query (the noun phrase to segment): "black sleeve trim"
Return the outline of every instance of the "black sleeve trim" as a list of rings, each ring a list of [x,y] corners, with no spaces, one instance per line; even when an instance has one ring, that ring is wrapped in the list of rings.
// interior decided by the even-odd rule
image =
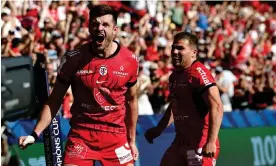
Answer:
[[[137,80],[134,82],[129,82],[125,85],[128,87],[131,87],[135,85],[137,81]]]
[[[212,83],[212,84],[206,86],[201,90],[200,90],[199,94],[200,92],[200,96],[201,95],[207,90],[211,87],[214,86],[216,86],[216,83]]]
[[[70,82],[68,82],[60,78],[60,76],[57,76],[57,78],[62,84],[66,85],[70,85]]]

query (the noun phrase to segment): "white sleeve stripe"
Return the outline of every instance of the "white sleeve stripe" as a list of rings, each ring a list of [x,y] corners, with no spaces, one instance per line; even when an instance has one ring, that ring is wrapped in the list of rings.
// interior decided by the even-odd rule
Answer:
[[[73,51],[67,52],[67,55],[71,57],[72,56],[73,56],[77,54],[81,52],[79,50],[75,50]]]

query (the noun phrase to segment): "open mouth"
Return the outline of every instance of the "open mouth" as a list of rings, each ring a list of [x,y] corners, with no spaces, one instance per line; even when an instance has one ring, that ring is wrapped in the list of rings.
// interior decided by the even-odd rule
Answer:
[[[96,37],[94,38],[96,43],[98,44],[102,44],[103,43],[105,38],[104,39],[104,35],[96,35],[98,36],[94,36]]]
[[[172,62],[175,64],[181,63],[179,62],[181,61],[179,56],[175,55],[172,57]]]

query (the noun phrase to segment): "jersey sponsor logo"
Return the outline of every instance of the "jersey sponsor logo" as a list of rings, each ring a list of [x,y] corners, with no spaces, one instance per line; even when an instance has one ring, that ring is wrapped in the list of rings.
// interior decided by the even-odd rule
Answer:
[[[202,78],[205,85],[206,86],[211,84],[211,83],[207,77],[206,72],[200,67],[195,68],[197,69],[197,70],[201,76],[201,78]]]
[[[139,62],[139,58],[134,54],[132,54],[132,58],[133,58],[138,62]]]
[[[110,111],[114,110],[118,108],[118,106],[112,105],[110,106],[101,106],[102,109],[106,111]]]
[[[79,75],[89,75],[95,73],[93,70],[78,70],[76,74]]]
[[[87,105],[89,104],[82,103],[81,106],[82,107],[89,109],[92,109],[94,107],[91,105]]]
[[[184,87],[188,86],[187,82],[186,84],[183,80],[179,82],[178,85],[179,86]]]
[[[83,107],[87,109],[103,109],[105,111],[111,111],[116,110],[119,106],[114,105],[104,106],[98,106],[90,105],[83,103],[82,102],[81,107]]]
[[[104,76],[105,75],[107,74],[107,67],[105,66],[101,66],[99,70],[100,75]]]
[[[175,88],[177,84],[176,81],[175,79],[173,83],[171,81],[169,84],[170,89],[171,88]]]
[[[113,74],[123,77],[128,76],[128,73],[120,71],[113,71]]]
[[[131,148],[130,150],[129,146],[127,142],[126,144],[116,149],[115,150],[116,156],[117,156],[120,163],[121,164],[127,163],[128,162],[134,159],[133,158],[133,157],[131,153]]]
[[[121,71],[113,71],[113,74],[120,76],[123,76],[124,77],[128,75],[128,73],[124,72],[122,71],[124,71],[124,67],[122,66],[121,65],[119,70]]]
[[[203,157],[197,154],[197,153],[199,153],[201,153],[202,149],[202,148],[198,149],[197,148],[197,152],[196,154],[196,152],[193,148],[193,150],[187,150],[187,156],[188,164],[189,166],[198,165],[202,165],[202,159]]]
[[[188,118],[190,116],[187,115],[185,116],[177,116],[175,117],[175,121],[181,121]]]

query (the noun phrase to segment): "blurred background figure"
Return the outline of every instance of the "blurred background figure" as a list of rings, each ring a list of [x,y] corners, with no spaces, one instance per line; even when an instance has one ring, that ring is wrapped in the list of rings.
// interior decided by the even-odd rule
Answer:
[[[9,150],[8,137],[12,137],[13,136],[11,132],[6,127],[6,125],[2,125],[1,128],[1,166],[18,166],[22,165],[20,163],[19,157],[16,155],[12,155],[10,151]],[[4,123],[3,121],[2,123]]]
[[[148,94],[152,94],[152,86],[151,81],[149,76],[145,75],[143,71],[143,67],[141,67],[139,68],[138,81],[138,101],[139,115],[153,115],[154,113],[153,109],[152,108],[151,104],[148,97]]]
[[[215,76],[217,86],[220,92],[221,100],[222,100],[223,108],[225,112],[231,112],[232,110],[232,98],[234,94],[234,82],[237,80],[235,76],[231,71],[227,70],[222,70],[224,69],[220,66],[218,66],[215,68],[216,78]]]

